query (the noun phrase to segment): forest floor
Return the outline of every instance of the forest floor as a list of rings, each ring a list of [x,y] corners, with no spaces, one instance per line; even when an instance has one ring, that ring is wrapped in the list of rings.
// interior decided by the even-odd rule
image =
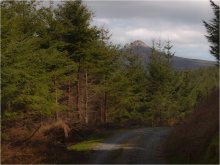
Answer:
[[[116,129],[105,129],[93,132],[86,131],[75,134],[74,142],[69,141],[64,144],[59,143],[55,143],[57,144],[40,141],[35,141],[24,144],[8,145],[2,143],[2,163],[13,164],[17,163],[22,164],[31,163],[36,164],[40,163],[57,164],[87,164],[110,163],[166,163],[162,149],[163,149],[163,143],[169,133],[173,129],[166,127],[148,127],[146,128]],[[80,136],[80,140],[77,140],[76,135]]]
[[[133,163],[138,164],[157,164],[166,163],[163,148],[164,150],[164,142],[172,129],[171,127],[149,127],[145,128],[140,128],[124,129],[112,130],[109,132],[104,132],[98,136],[92,136],[88,139],[74,144],[67,147],[68,152],[59,160],[59,163],[68,163],[74,164],[72,163],[95,164],[129,164]]]
[[[219,136],[219,90],[215,90],[207,99],[201,100],[197,107],[180,125],[173,127],[151,127],[139,128],[145,126],[141,125],[132,126],[128,124],[124,127],[119,127],[108,125],[96,128],[86,128],[79,130],[73,130],[69,132],[68,138],[65,138],[63,130],[56,125],[45,132],[37,134],[30,140],[26,142],[22,142],[21,139],[25,139],[30,132],[22,125],[25,124],[25,120],[20,120],[16,123],[14,120],[4,123],[3,131],[1,137],[1,163],[6,164],[91,164],[108,163],[127,164],[131,163],[140,164],[150,164],[173,163],[196,163],[200,162],[205,163],[214,163],[219,162]]]

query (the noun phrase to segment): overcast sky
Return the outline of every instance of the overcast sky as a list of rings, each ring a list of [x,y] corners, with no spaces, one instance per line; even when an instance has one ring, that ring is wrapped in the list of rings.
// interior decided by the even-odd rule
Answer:
[[[188,58],[192,58],[210,60],[214,60],[213,56],[209,54],[209,44],[204,36],[207,32],[202,23],[202,19],[207,21],[213,18],[213,12],[208,0],[162,0],[128,1],[90,1],[84,1],[88,7],[94,14],[93,24],[99,26],[103,26],[109,30],[112,35],[111,40],[114,43],[123,45],[139,39],[143,41],[151,47],[152,39],[169,40],[173,42],[174,47],[173,50],[177,53],[174,55]]]

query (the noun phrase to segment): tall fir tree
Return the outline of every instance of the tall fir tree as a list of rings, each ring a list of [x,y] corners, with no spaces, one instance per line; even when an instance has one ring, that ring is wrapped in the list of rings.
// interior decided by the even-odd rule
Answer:
[[[54,80],[63,78],[68,71],[70,64],[74,68],[74,64],[69,62],[65,54],[57,50],[54,43],[56,43],[53,39],[54,30],[52,24],[56,20],[52,21],[53,17],[50,10],[44,8],[37,10],[37,4],[33,1],[4,1],[1,3],[2,9],[2,28],[1,26],[2,34],[2,61],[1,65],[2,69],[2,102],[4,111],[9,111],[20,112],[19,110],[23,109],[36,110],[36,112],[51,114],[53,112],[61,108],[59,101],[57,80],[54,84]],[[51,92],[56,91],[58,92]]]
[[[147,90],[149,94],[147,99],[148,101],[148,107],[151,113],[152,126],[159,124],[163,124],[162,123],[165,118],[169,118],[170,111],[172,110],[171,104],[175,102],[174,101],[173,97],[174,87],[174,71],[172,67],[172,61],[173,53],[171,53],[171,49],[172,47],[169,41],[163,48],[161,41],[156,42],[156,43],[153,41],[152,51],[149,64],[148,65],[148,73],[147,77],[149,82],[147,89],[149,90]]]
[[[219,6],[216,4],[211,0],[210,1],[211,5],[213,9],[214,15],[215,17],[208,23],[205,21],[203,21],[203,23],[206,28],[208,35],[206,35],[206,37],[211,44],[210,49],[210,53],[217,59],[217,63],[219,66]]]

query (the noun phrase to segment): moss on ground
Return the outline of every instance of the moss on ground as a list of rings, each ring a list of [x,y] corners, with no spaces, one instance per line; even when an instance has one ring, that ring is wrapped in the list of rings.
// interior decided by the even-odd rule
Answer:
[[[94,147],[100,143],[103,139],[98,139],[94,140],[89,140],[85,141],[72,145],[67,148],[69,150],[82,151],[86,151],[94,149]]]
[[[67,147],[68,150],[75,151],[86,151],[93,150],[96,146],[97,145],[99,144],[104,140],[111,136],[112,136],[117,133],[126,131],[126,129],[120,129],[116,130],[104,130],[100,132],[96,132],[92,133],[86,137],[87,138],[82,139],[76,143],[71,145]]]

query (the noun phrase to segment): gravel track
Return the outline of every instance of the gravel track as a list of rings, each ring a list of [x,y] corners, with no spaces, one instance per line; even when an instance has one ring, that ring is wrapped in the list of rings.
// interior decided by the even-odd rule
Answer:
[[[130,130],[125,132],[119,133],[107,139],[98,145],[93,149],[98,152],[95,152],[92,159],[91,163],[100,164],[107,164],[105,163],[112,164],[114,163],[119,164],[127,164],[131,163],[140,164],[165,164],[166,162],[163,156],[162,148],[162,144],[166,137],[170,133],[171,128],[165,127],[156,127],[152,128],[145,128]]]

